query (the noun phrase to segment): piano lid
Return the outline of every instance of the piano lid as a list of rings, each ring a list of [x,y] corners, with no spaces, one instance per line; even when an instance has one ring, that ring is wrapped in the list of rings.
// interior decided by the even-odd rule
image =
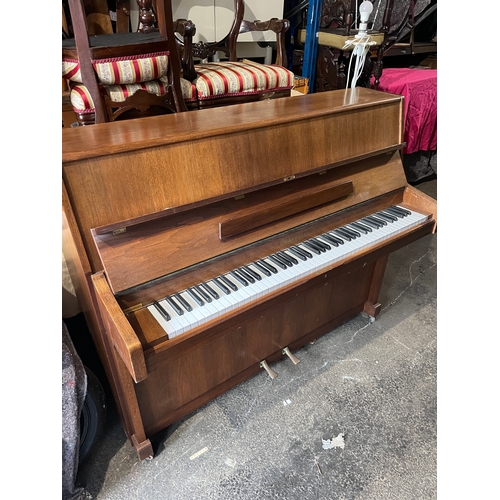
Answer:
[[[280,124],[294,123],[299,116],[303,119],[318,119],[326,115],[353,113],[357,110],[367,107],[375,107],[379,109],[403,101],[401,96],[359,87],[358,88],[332,91],[280,99],[261,101],[175,114],[149,117],[145,127],[143,119],[119,121],[84,127],[62,128],[62,163],[83,159],[163,146],[184,141],[201,140],[229,133],[249,132]],[[377,135],[376,122],[372,122],[369,129],[373,134]],[[392,143],[396,144],[402,143],[402,135],[397,135]],[[391,133],[383,122],[378,121],[385,133]],[[354,137],[362,137],[362,129]],[[333,139],[338,143],[338,138]]]

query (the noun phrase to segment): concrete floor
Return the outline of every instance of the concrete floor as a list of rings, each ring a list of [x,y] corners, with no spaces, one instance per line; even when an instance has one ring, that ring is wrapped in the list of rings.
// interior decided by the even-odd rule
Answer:
[[[260,499],[313,500],[381,499],[385,500],[436,499],[437,493],[437,234],[428,236],[394,253],[390,257],[381,295],[382,312],[373,323],[363,313],[294,354],[302,361],[297,365],[286,359],[272,365],[279,376],[272,381],[264,371],[221,396],[169,428],[153,442],[157,456],[141,463],[125,435],[113,403],[109,402],[105,432],[87,463],[80,468],[78,480],[92,498],[103,500],[154,499],[183,500],[248,500]],[[437,180],[418,183],[417,188],[437,199]]]

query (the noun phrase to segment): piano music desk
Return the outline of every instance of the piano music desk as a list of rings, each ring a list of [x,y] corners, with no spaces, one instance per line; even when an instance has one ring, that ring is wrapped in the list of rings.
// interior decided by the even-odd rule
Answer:
[[[389,254],[436,229],[436,205],[433,199],[407,185],[400,154],[403,143],[403,102],[400,96],[361,88],[306,95],[298,99],[282,99],[63,130],[63,214],[66,258],[73,273],[77,293],[112,388],[127,436],[142,459],[154,454],[149,437],[286,355],[332,329],[364,310],[374,318],[380,311],[379,294]],[[257,295],[187,325],[188,312],[175,320],[182,328],[162,319],[154,303],[186,292],[221,275],[230,276],[246,265],[257,269],[254,263],[313,239],[394,205],[414,212],[415,222],[388,233],[347,252],[348,242],[311,260],[310,271],[298,273],[300,266],[287,268],[287,279],[272,287],[264,275]],[[213,299],[213,306],[219,308],[223,300]]]

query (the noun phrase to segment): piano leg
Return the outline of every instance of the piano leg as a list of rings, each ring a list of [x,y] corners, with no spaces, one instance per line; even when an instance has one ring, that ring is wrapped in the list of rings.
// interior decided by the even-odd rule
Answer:
[[[107,334],[103,332],[102,337],[108,359],[111,360],[110,365],[111,377],[113,381],[114,388],[113,392],[125,431],[137,453],[140,461],[154,456],[152,444],[146,435],[135,389],[134,383],[124,363],[111,344]]]
[[[381,304],[378,302],[382,284],[388,260],[389,255],[387,254],[376,261],[369,293],[368,298],[364,305],[364,311],[370,316],[374,318],[381,312]]]

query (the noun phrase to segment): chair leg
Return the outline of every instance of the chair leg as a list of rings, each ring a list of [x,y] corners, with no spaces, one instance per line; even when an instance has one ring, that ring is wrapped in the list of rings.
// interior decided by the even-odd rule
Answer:
[[[95,124],[95,113],[81,113],[75,112],[79,126],[83,126]]]

